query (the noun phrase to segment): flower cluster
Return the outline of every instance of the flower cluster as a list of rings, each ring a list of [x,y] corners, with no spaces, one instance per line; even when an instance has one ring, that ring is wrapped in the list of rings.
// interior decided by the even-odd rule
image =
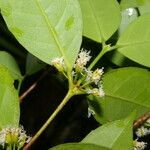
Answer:
[[[134,143],[134,150],[144,150],[147,144],[148,143],[142,142],[144,141],[138,142],[140,141],[136,140],[132,143]]]
[[[90,50],[89,52],[85,50],[82,49],[78,55],[78,57],[74,65],[73,64],[72,75],[73,84],[77,87],[79,92],[84,94],[84,93],[96,96],[103,97],[105,94],[103,90],[101,79],[101,78],[103,74],[103,70],[104,68],[99,69],[98,67],[96,70],[92,71],[86,68],[87,63],[88,63],[91,58],[90,54]],[[54,66],[67,77],[66,71],[66,67],[63,58],[54,58],[56,59],[52,60],[52,65]]]
[[[79,71],[82,71],[85,67],[87,63],[91,58],[90,54],[89,56],[90,52],[86,52],[88,51],[82,49],[80,53],[78,54],[78,58],[77,59],[74,67],[77,69],[79,69]]]
[[[138,128],[136,132],[137,137],[139,137],[139,138],[147,135],[150,134],[150,129],[147,128],[143,126],[139,128]]]
[[[149,124],[150,124],[150,120],[149,118],[146,122]]]
[[[65,65],[63,57],[59,58],[57,58],[53,59],[51,63],[52,63],[52,65],[56,67],[58,70],[58,71],[63,72],[64,70]]]
[[[74,80],[75,84],[77,81],[77,84],[80,83],[80,90],[88,94],[91,94],[95,96],[100,96],[100,97],[104,96],[104,93],[101,82],[101,78],[103,74],[103,67],[102,69],[98,69],[98,68],[94,71],[88,70],[86,67],[87,64],[91,57],[89,54],[90,54],[90,52],[86,52],[88,51],[82,49],[78,56],[78,57],[74,66]]]
[[[139,142],[138,140],[143,137],[149,134],[150,134],[150,127],[149,129],[150,125],[149,122],[150,124],[150,119],[148,119],[141,127],[137,128],[136,132],[135,133],[137,137],[137,138],[134,142],[134,150],[144,150],[147,144],[148,143],[146,143],[142,141]]]
[[[23,128],[24,127],[18,127],[20,128],[14,127],[7,127],[3,129],[0,132],[0,144],[1,148],[6,149],[8,149],[6,148],[12,146],[14,147],[18,149],[18,150],[22,148],[24,145],[24,144],[29,142],[30,138],[30,137],[26,135],[26,133]]]

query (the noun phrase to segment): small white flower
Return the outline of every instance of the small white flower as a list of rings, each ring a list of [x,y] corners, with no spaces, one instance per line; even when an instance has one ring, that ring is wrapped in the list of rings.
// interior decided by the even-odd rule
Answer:
[[[5,142],[6,132],[7,131],[3,130],[1,131],[0,132],[0,144],[4,149]]]
[[[0,144],[3,148],[9,144],[15,143],[15,144],[19,150],[25,143],[26,143],[29,138],[26,134],[26,133],[23,128],[24,127],[17,128],[19,127],[7,127],[3,129],[0,131]]]
[[[72,73],[72,77],[74,77],[76,75],[75,71],[70,72]]]
[[[86,93],[88,94],[92,94],[94,92],[92,90],[88,88],[87,90],[86,88]]]
[[[97,69],[92,73],[91,80],[93,82],[97,85],[100,80],[103,73],[103,68],[101,69]]]
[[[87,82],[91,82],[91,79],[93,72],[90,70],[85,69],[85,71],[87,75],[86,80]]]
[[[79,52],[78,57],[76,61],[75,68],[76,66],[82,69],[84,68],[84,65],[85,67],[87,63],[90,59],[92,57],[88,54],[90,54],[90,50],[88,53],[87,51],[82,49],[80,53]]]
[[[142,126],[143,127],[138,128],[136,132],[136,134],[138,137],[142,137],[147,135],[150,134],[150,129],[146,128]]]
[[[59,58],[55,58],[51,61],[52,65],[55,65],[53,66],[58,65],[64,66],[64,61],[63,57]]]
[[[102,84],[100,88],[99,86],[99,95],[100,97],[104,97],[105,95],[105,93],[102,87]]]
[[[134,150],[144,150],[147,144],[148,143],[142,142],[137,141],[137,138],[134,142]]]
[[[91,94],[95,96],[103,97],[105,94],[102,88],[103,87],[98,87],[100,88],[87,89],[86,90],[87,94]]]
[[[150,124],[150,120],[149,118],[146,122]]]
[[[58,69],[58,71],[63,72],[65,67],[64,58],[62,57],[60,58],[55,58],[51,61],[52,65]]]

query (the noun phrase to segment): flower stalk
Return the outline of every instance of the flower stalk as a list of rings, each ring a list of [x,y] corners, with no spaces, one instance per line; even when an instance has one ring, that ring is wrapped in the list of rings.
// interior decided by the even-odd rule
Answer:
[[[48,126],[53,120],[62,109],[66,104],[69,100],[74,94],[72,89],[70,89],[67,94],[63,100],[57,108],[49,118],[44,124],[41,128],[33,137],[30,141],[23,149],[24,150],[28,150],[31,146],[38,138]]]

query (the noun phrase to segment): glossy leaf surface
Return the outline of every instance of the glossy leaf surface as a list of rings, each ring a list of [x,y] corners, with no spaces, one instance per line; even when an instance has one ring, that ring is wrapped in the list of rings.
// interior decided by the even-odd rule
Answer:
[[[45,0],[32,0],[28,1],[24,0],[0,0],[0,6],[2,14],[7,24],[10,31],[14,34],[17,39],[27,50],[40,59],[46,63],[50,64],[52,59],[58,57],[64,57],[67,66],[71,68],[77,56],[78,50],[79,52],[81,42],[82,34],[82,23],[80,7],[77,0],[49,0],[51,1]]]
[[[149,35],[150,30],[149,25],[150,27],[150,13],[148,13],[141,16],[129,25],[123,33],[119,39],[119,40],[117,43],[118,47],[119,45],[118,51],[120,52],[127,57],[132,60],[143,65],[150,67],[150,47],[150,33]]]
[[[108,40],[111,36],[117,29],[120,23],[121,16],[120,15],[120,10],[119,5],[116,0],[79,0],[81,7],[83,15],[83,24],[84,36],[85,36],[89,38],[98,42],[100,42]]]
[[[18,126],[19,124],[19,117],[20,113],[19,108],[19,101],[18,94],[15,88],[14,87],[13,83],[14,81],[8,69],[5,67],[1,65],[0,66],[0,130],[3,127],[12,125],[14,126]]]
[[[1,64],[8,68],[12,74],[13,78],[16,79],[21,79],[22,77],[19,67],[17,63],[13,57],[8,53],[4,51],[0,51],[0,64]]]
[[[149,3],[149,0],[121,0],[120,7],[121,5],[121,9],[125,9],[128,8],[141,6],[146,5]]]

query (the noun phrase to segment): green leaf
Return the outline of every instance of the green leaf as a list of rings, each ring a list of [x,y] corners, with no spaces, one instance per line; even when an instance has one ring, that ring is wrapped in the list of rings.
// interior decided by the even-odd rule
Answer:
[[[129,9],[124,10],[121,12],[122,20],[121,18],[121,23],[118,30],[119,35],[126,29],[128,25],[136,19],[137,19],[138,15],[138,13],[137,9],[133,8],[129,8]]]
[[[119,46],[118,51],[120,52],[127,57],[132,60],[143,65],[150,67],[150,50],[149,52],[150,46],[150,33],[149,35],[150,30],[149,25],[150,27],[150,13],[148,13],[143,15],[137,19],[129,25],[121,36],[118,42],[117,41],[118,48]]]
[[[82,20],[80,7],[77,0],[34,0],[30,1],[22,0],[0,0],[0,5],[2,14],[7,24],[10,31],[14,34],[17,39],[27,50],[40,59],[46,63],[50,64],[52,59],[58,57],[64,57],[67,67],[71,68],[77,56],[80,47],[82,36]]]
[[[145,5],[150,1],[148,0],[121,0],[120,7],[121,5],[121,9],[125,9],[128,8],[141,6]]]
[[[28,52],[26,63],[26,75],[31,75],[39,71],[45,67],[47,65],[45,63],[41,61],[36,57],[29,53]]]
[[[94,116],[98,122],[102,123],[111,121],[124,118],[125,117],[130,114],[133,110],[137,110],[137,113],[136,118],[137,118],[150,110],[150,72],[144,69],[142,69],[131,67],[126,67],[128,68],[116,69],[105,74],[104,73],[103,83],[105,94],[106,94],[104,98],[100,98],[94,99],[89,100],[90,107],[94,110],[95,114]]]
[[[22,77],[20,70],[18,66],[18,65],[13,57],[8,53],[4,51],[0,51],[0,64],[1,64],[8,68],[10,71],[14,79],[21,79]]]
[[[12,125],[17,126],[19,125],[19,117],[20,113],[19,108],[19,101],[18,94],[15,88],[14,87],[13,83],[14,81],[8,69],[2,65],[0,65],[0,129],[6,126]]]
[[[150,12],[150,1],[148,1],[147,5],[145,5],[138,7],[140,14],[144,14]]]
[[[132,128],[134,117],[135,114],[133,112],[128,118],[121,120],[119,120],[105,124],[106,125],[101,126],[87,135],[83,140],[82,142],[85,143],[89,143],[97,145],[106,147],[112,150],[133,150],[133,137]]]
[[[84,36],[85,36],[98,42],[102,42],[108,40],[117,29],[120,23],[121,18],[119,5],[117,1],[115,0],[79,0],[81,7],[83,16]]]
[[[65,144],[59,145],[55,147],[48,149],[51,150],[110,150],[107,148],[101,147],[97,145],[92,144],[88,144],[87,142],[87,144],[79,143],[68,143],[70,144]]]
[[[117,40],[119,36],[120,36],[130,23],[134,21],[138,16],[138,14],[137,9],[133,8],[128,8],[130,9],[123,10],[121,13],[122,18],[121,23],[118,29],[117,33],[117,37],[115,37],[115,40]],[[128,60],[124,55],[119,52],[115,50],[116,51],[112,51],[112,52],[107,54],[107,55],[110,60],[110,61],[119,66],[128,66],[128,63],[132,61],[130,60],[129,62],[129,58]]]

